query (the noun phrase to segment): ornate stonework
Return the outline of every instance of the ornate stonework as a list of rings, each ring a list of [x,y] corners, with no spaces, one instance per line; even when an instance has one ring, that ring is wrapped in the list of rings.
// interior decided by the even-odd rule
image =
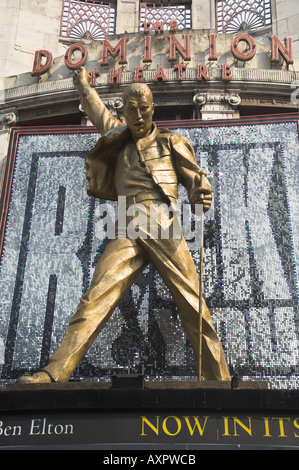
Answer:
[[[18,117],[17,112],[18,111],[14,108],[10,109],[8,109],[1,112],[0,115],[0,122],[1,130],[4,131],[8,129],[17,122]]]
[[[198,117],[200,117],[204,120],[213,119],[234,118],[239,117],[238,107],[241,103],[241,99],[239,95],[235,93],[218,93],[198,93],[194,96],[193,101],[196,107]]]

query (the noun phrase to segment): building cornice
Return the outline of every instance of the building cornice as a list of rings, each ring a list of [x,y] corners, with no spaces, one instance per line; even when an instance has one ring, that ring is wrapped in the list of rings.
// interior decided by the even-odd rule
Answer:
[[[9,107],[13,103],[18,102],[36,97],[46,97],[50,95],[64,95],[68,92],[76,91],[71,77],[66,79],[40,82],[35,84],[21,86],[14,88],[6,89],[4,93],[4,106],[9,103]],[[299,72],[292,71],[244,69],[232,68],[232,79],[229,83],[230,87],[240,83],[248,85],[257,85],[255,84],[270,86],[283,86],[290,87],[294,82],[299,80]],[[178,85],[177,76],[172,69],[165,70],[167,81],[161,84],[152,83],[155,71],[149,70],[144,72],[145,81],[151,86],[151,84],[157,89],[162,89],[169,85],[175,84],[180,87],[182,85],[190,85],[194,88],[199,87],[209,87],[216,82],[218,86],[224,89],[229,85],[221,80],[221,70],[215,68],[211,74],[211,80],[207,82],[200,82],[196,79],[197,71],[194,67],[186,70],[185,76]],[[126,85],[132,83],[134,76],[133,72],[123,72],[122,85]],[[111,89],[108,83],[105,85],[98,86],[95,88],[99,90],[103,89],[104,93]],[[121,89],[122,86],[112,87]]]

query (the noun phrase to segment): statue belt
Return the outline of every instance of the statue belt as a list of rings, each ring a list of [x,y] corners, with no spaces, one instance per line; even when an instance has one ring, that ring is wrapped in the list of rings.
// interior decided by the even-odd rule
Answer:
[[[135,196],[128,196],[126,199],[126,206],[128,207],[131,205],[141,203],[147,201],[156,201],[161,203],[165,203],[165,199],[161,193],[150,193],[142,192]]]

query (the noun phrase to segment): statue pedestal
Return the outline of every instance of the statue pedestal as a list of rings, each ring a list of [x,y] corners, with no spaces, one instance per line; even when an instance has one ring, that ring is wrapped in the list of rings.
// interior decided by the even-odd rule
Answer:
[[[66,390],[70,391],[79,390],[129,390],[133,391],[138,390],[146,390],[150,391],[161,390],[195,390],[204,389],[208,390],[215,389],[231,389],[231,381],[208,381],[204,380],[200,381],[192,380],[194,381],[164,381],[156,380],[158,381],[144,380],[143,375],[124,374],[112,376],[110,381],[102,382],[91,382],[71,381],[66,383],[22,384],[17,383],[5,385],[2,391],[27,391],[31,390],[35,391],[40,390]],[[253,389],[257,390],[268,389],[268,382],[256,381],[241,381],[238,388],[244,390]]]
[[[63,384],[18,384],[6,385],[0,393],[0,449],[63,449],[88,449],[100,450],[105,454],[120,450],[132,451],[144,464],[145,452],[139,454],[137,450],[160,451],[191,452],[195,455],[198,450],[209,449],[299,449],[299,435],[298,390],[268,390],[266,382],[242,382],[239,389],[230,389],[230,382],[156,382],[144,381],[135,377],[135,384],[116,379],[110,382],[71,382]]]

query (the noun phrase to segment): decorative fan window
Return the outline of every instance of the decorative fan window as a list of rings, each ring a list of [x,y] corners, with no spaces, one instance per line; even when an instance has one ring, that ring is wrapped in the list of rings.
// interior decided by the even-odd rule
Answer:
[[[78,39],[101,40],[106,38],[106,36],[115,32],[115,15],[116,17],[115,5],[111,3],[106,3],[95,0],[64,0],[63,5],[63,10],[60,35],[67,38]]]
[[[217,0],[217,29],[219,33],[236,33],[247,30],[253,30],[271,24],[271,0]]]
[[[163,1],[159,3],[144,3],[140,2],[140,14],[139,29],[140,31],[149,30],[163,29],[163,30],[191,28],[191,2],[181,2],[179,3],[171,1],[167,2]]]

